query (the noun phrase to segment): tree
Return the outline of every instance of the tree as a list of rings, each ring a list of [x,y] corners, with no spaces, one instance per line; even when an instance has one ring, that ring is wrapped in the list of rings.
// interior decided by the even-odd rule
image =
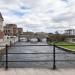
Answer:
[[[58,35],[60,33],[57,31],[55,31],[55,34]]]
[[[60,41],[64,41],[66,37],[67,36],[63,35],[59,34],[60,35],[56,34],[52,34],[54,35],[49,35],[48,38],[49,41],[53,42],[53,41],[57,42]]]

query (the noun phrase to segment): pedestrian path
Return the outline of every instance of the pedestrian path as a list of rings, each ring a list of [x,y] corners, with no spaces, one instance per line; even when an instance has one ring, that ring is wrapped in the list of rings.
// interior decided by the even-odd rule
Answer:
[[[59,69],[55,70],[47,69],[41,69],[27,68],[18,68],[14,69],[16,68],[10,68],[12,69],[4,70],[5,69],[0,69],[0,75],[75,75],[75,69]]]

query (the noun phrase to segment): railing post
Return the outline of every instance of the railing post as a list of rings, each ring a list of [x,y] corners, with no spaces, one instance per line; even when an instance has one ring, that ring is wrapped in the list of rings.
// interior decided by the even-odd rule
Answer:
[[[55,53],[55,43],[53,46],[53,70],[57,69],[56,68],[56,64]]]
[[[7,71],[8,67],[8,45],[6,43],[6,63],[5,68]]]

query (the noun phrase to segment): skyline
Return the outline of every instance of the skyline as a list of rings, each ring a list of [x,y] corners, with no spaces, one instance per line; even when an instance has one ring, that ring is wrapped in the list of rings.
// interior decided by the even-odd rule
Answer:
[[[58,1],[54,0],[12,0],[14,1],[10,0],[0,0],[0,12],[2,13],[4,20],[5,25],[7,23],[14,23],[18,25],[18,27],[22,27],[24,30],[25,31],[29,30],[27,31],[39,32],[37,31],[46,32],[53,32],[57,31],[57,30],[61,32],[66,29],[71,28],[75,28],[75,21],[74,23],[75,17],[75,0],[56,0]]]

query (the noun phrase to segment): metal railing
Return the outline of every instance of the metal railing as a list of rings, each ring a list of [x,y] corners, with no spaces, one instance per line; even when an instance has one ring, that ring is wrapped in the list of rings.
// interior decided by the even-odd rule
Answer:
[[[5,68],[7,71],[8,67],[9,69],[8,64],[10,62],[53,62],[53,69],[56,69],[55,60],[55,46],[53,46],[54,50],[53,48],[53,53],[48,52],[44,52],[32,53],[9,53],[8,50],[8,48],[11,46],[6,45],[5,51],[7,52],[5,52],[6,60],[1,62],[5,62]],[[26,61],[28,60],[24,61],[9,61],[8,59],[8,57],[9,59],[8,54],[42,54],[42,55],[45,54],[53,54],[53,60],[30,60]],[[13,47],[19,47],[32,46],[51,46],[49,45],[13,45]],[[3,55],[5,53],[0,54]]]
[[[64,52],[58,53],[56,52],[56,48],[61,48],[55,45],[52,45],[53,49],[53,52],[49,53],[51,52],[44,52],[32,53],[9,53],[8,50],[8,48],[11,46],[6,45],[6,49],[5,47],[6,51],[5,49],[6,53],[5,51],[6,59],[7,60],[1,62],[5,62],[5,69],[7,70],[9,68],[8,65],[9,62],[53,62],[53,67],[52,67],[54,71],[56,68],[56,61],[61,61],[59,62],[67,61],[71,61],[75,62],[75,60],[56,60],[56,54],[68,54]],[[23,61],[9,61],[8,58],[8,54],[51,54],[53,55],[53,59],[51,60],[35,60]],[[49,45],[13,45],[13,47],[22,47],[29,46],[27,47],[32,46],[51,46]],[[63,50],[64,50],[64,49],[63,48]],[[73,53],[74,53],[74,52],[73,51]]]

